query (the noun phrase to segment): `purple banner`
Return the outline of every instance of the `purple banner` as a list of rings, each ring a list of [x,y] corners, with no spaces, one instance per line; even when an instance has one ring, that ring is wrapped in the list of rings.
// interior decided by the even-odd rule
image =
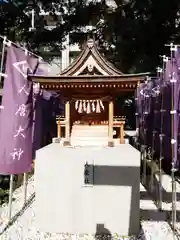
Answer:
[[[179,106],[180,88],[180,77],[179,73],[180,59],[180,50],[178,47],[177,53],[176,51],[174,62],[173,60],[173,65],[171,82],[173,90],[173,97],[172,95],[174,102],[174,109],[170,109],[173,110],[175,110],[175,112],[173,115],[174,127],[174,131],[172,135],[174,138],[175,142],[173,147],[174,153],[174,159],[173,159],[176,166],[178,166],[178,140],[179,118]]]
[[[0,174],[4,175],[11,174],[19,174],[31,171],[32,161],[32,120],[33,114],[32,91],[32,82],[27,80],[27,73],[30,72],[33,74],[36,69],[38,65],[38,59],[28,55],[25,55],[25,52],[20,49],[13,46],[10,46],[7,51],[6,70],[7,77],[5,78],[4,85],[2,104],[5,108],[1,111],[0,120]]]
[[[177,96],[176,102],[177,112],[177,129],[176,127],[177,135],[177,167],[179,167],[180,169],[180,49],[179,46],[175,55],[175,62],[178,73],[178,86],[176,88],[177,94],[176,92]]]
[[[157,160],[160,155],[163,159],[162,163],[165,170],[169,171],[172,166],[172,161],[174,165],[180,169],[180,113],[180,48],[178,48],[174,55],[174,58],[166,62],[165,64],[163,73],[154,80],[150,81],[148,86],[147,82],[141,84],[139,89],[136,92],[136,112],[138,113],[138,117],[137,122],[139,123],[140,135],[140,140],[141,144],[145,144],[149,147],[153,147],[154,153]],[[153,83],[152,92],[150,84]]]

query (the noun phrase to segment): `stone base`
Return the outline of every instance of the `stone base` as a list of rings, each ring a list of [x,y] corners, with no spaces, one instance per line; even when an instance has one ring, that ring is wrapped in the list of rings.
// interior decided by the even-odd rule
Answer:
[[[64,146],[70,146],[71,144],[69,140],[64,140],[63,145]]]
[[[108,147],[114,147],[115,146],[114,141],[108,141]]]
[[[53,138],[52,141],[52,143],[60,143],[61,139],[62,138]]]

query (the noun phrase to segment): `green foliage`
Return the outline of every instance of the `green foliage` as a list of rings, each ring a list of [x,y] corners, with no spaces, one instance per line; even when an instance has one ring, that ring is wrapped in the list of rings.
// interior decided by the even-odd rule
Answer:
[[[7,176],[0,175],[0,207],[3,204],[8,202],[9,196],[9,182],[10,178],[11,177]],[[14,175],[13,182],[13,190],[14,190],[20,187],[23,183],[23,174],[19,175]],[[27,173],[27,180],[33,176],[34,174],[34,169],[31,169],[33,170],[29,173]],[[13,197],[13,201],[15,200]]]
[[[25,41],[30,49],[38,53],[45,46],[50,47],[51,51],[62,49],[62,42],[66,34],[70,32],[71,38],[71,42],[82,43],[87,37],[87,32],[82,31],[82,26],[90,25],[94,26],[93,34],[99,45],[101,52],[120,69],[124,72],[130,72],[153,71],[159,65],[161,60],[159,56],[167,53],[169,49],[163,45],[172,41],[178,44],[180,39],[180,35],[178,17],[180,1],[178,0],[115,0],[117,6],[114,8],[108,7],[105,0],[99,1],[92,1],[88,4],[86,0],[70,1],[72,0],[56,0],[52,1],[42,0],[41,3],[44,9],[51,12],[50,18],[56,23],[55,29],[51,30],[46,29],[46,25],[43,17],[39,15],[40,8],[37,0],[29,1],[12,1],[10,3],[1,5],[0,26],[0,33],[9,36],[10,39],[22,42]],[[36,31],[29,31],[31,24],[31,16],[26,15],[32,8],[36,11],[35,23]],[[59,17],[55,13],[56,10],[60,12]]]

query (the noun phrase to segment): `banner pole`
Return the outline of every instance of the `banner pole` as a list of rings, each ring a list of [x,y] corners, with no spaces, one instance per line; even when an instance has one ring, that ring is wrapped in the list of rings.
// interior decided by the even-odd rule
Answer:
[[[147,164],[147,146],[145,145],[143,145],[143,184],[146,185],[147,175],[147,170],[146,172]],[[144,129],[144,134],[146,138],[146,129]]]
[[[13,188],[13,182],[14,176],[12,173],[10,176],[9,190],[9,194],[8,209],[8,221],[9,223],[11,219],[12,209],[12,202]]]
[[[160,144],[160,148],[159,165],[159,196],[159,200],[158,207],[161,212],[162,210],[162,178],[162,160],[164,159],[163,152],[163,136],[164,138],[163,129],[163,115],[165,110],[164,107],[164,88],[162,87],[164,83],[161,80],[160,84],[161,88],[161,97],[160,116],[160,132],[159,136]],[[163,56],[163,64],[162,75],[163,73],[162,77],[164,82],[165,73],[164,75],[165,69],[165,63],[168,62],[169,59],[165,56]]]
[[[27,173],[24,173],[23,183],[24,193],[24,200],[23,204],[25,205],[26,204],[27,194]]]
[[[156,132],[153,130],[152,135],[152,147],[151,152],[152,156],[150,162],[151,160],[151,171],[150,186],[150,192],[152,193],[154,189],[154,163],[153,165],[154,161],[154,157],[155,149],[154,150],[155,136]]]
[[[176,149],[175,146],[177,143],[176,144],[174,129],[175,131],[175,122],[176,112],[174,99],[175,89],[175,83],[173,74],[174,74],[171,69],[171,113],[170,111],[171,117],[171,140],[172,158],[172,166],[171,170],[172,186],[172,227],[174,231],[176,227],[176,190],[175,171],[175,164],[176,158],[175,160],[176,152],[175,154]],[[173,68],[174,60],[174,55],[175,47],[172,43],[170,46],[171,58],[172,66]],[[175,79],[176,81],[178,80],[176,79]]]
[[[143,153],[143,184],[146,185],[147,179],[147,146],[148,148],[147,143],[147,131],[146,116],[146,109],[144,109],[143,112],[143,120],[144,136],[144,144],[143,148],[144,146]],[[146,100],[145,95],[143,101],[145,102]],[[147,78],[146,80],[146,87],[147,85]]]
[[[160,141],[160,149],[159,164],[159,192],[158,190],[159,194],[159,202],[158,207],[161,212],[162,210],[162,160],[164,159],[163,154],[163,136],[164,138],[163,131],[163,125],[162,127],[163,121],[163,109],[162,109],[164,104],[163,103],[163,92],[162,90],[161,103],[161,111],[160,109],[161,117],[161,125],[159,137]]]
[[[7,42],[4,41],[3,43],[8,46],[12,45],[11,44],[18,48],[22,49],[24,51],[28,51],[28,53],[29,53],[35,57],[40,58],[38,59],[43,60],[43,58],[36,54],[27,49],[26,49],[20,45],[19,45],[16,43],[9,40],[5,37],[0,34],[0,38],[2,39],[6,39]]]
[[[5,35],[3,42],[2,50],[1,57],[0,74],[1,72],[0,77],[0,88],[2,84],[2,75],[4,62],[5,52],[6,45],[6,41],[7,37]]]

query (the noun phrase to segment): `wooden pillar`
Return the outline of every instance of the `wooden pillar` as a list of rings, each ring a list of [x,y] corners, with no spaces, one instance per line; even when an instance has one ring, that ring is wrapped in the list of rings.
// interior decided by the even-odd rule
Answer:
[[[68,101],[66,101],[65,106],[65,138],[64,145],[70,145],[70,102]]]
[[[57,138],[61,138],[61,124],[59,119],[57,122],[56,120],[57,128]]]
[[[109,126],[108,133],[109,133],[108,140],[108,145],[109,147],[113,147],[114,146],[113,135],[113,125],[114,109],[114,105],[112,100],[110,100],[109,105],[109,121],[108,128]]]
[[[120,124],[120,144],[124,144],[124,123],[123,120]]]

